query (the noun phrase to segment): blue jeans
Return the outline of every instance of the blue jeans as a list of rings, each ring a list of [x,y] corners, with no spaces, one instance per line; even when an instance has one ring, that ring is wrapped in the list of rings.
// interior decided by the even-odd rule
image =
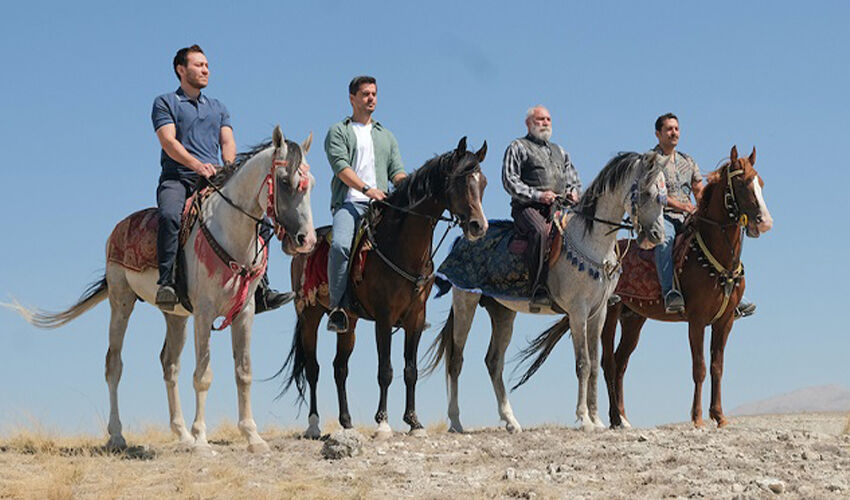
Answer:
[[[350,257],[355,233],[362,217],[368,209],[368,204],[361,202],[346,202],[333,213],[333,236],[329,252],[328,265],[329,297],[330,308],[339,307],[347,287],[348,277],[348,264]]]
[[[663,241],[655,247],[654,254],[657,272],[662,291],[662,298],[673,288],[673,249],[676,236],[683,222],[664,214],[664,225],[665,237]]]

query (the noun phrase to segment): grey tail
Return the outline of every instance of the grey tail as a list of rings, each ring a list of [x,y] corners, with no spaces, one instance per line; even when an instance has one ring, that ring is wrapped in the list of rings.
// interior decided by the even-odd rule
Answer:
[[[569,317],[565,316],[554,324],[529,343],[530,344],[518,353],[517,358],[518,362],[512,373],[516,374],[522,367],[530,362],[530,365],[520,379],[511,389],[511,392],[524,384],[534,375],[546,360],[557,343],[569,330]]]
[[[7,307],[16,310],[29,324],[44,329],[53,329],[65,325],[89,310],[108,297],[108,287],[105,275],[99,280],[90,284],[75,304],[66,310],[59,312],[53,312],[26,308],[13,298],[13,304],[1,304]]]

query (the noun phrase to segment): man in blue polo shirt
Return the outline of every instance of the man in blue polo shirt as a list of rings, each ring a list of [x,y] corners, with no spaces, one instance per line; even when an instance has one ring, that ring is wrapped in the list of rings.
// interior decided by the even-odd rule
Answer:
[[[207,59],[198,44],[178,50],[173,61],[174,71],[180,81],[180,87],[174,92],[158,96],[154,101],[152,113],[153,125],[161,146],[161,173],[157,190],[157,202],[159,210],[159,222],[157,238],[159,277],[156,304],[163,310],[170,311],[178,301],[175,286],[174,266],[178,248],[178,234],[185,201],[200,177],[208,178],[214,174],[219,155],[225,164],[233,162],[236,156],[236,146],[228,111],[222,103],[201,93],[208,83],[209,71]],[[293,298],[293,293],[279,293],[268,288],[268,278],[264,275],[255,297],[256,313],[279,307]],[[267,229],[262,236],[267,242],[271,235]]]

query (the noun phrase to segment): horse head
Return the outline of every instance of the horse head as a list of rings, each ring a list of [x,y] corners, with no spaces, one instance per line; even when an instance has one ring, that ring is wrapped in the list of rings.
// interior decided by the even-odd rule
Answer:
[[[283,251],[289,255],[311,252],[316,244],[316,238],[310,202],[310,194],[315,184],[315,180],[308,170],[308,166],[304,160],[312,142],[312,134],[300,145],[285,138],[279,126],[276,126],[271,137],[274,149],[273,162],[278,167],[274,169],[274,215],[277,223],[284,229],[280,235]]]
[[[666,201],[667,192],[661,162],[657,160],[657,153],[650,151],[639,159],[638,174],[630,190],[630,195],[627,199],[627,210],[634,224],[639,246],[644,249],[651,249],[664,239],[663,211]]]
[[[738,157],[737,146],[733,146],[730,153],[730,161],[719,170],[726,182],[726,194],[725,203],[731,217],[739,221],[741,225],[746,227],[747,236],[757,238],[760,234],[768,231],[772,228],[773,220],[769,212],[762,193],[764,183],[755,168],[756,152],[754,147],[748,158]]]
[[[488,224],[482,205],[483,192],[487,184],[487,180],[481,169],[480,163],[484,160],[487,150],[486,140],[477,152],[467,151],[467,139],[464,135],[459,142],[457,147],[450,156],[444,171],[448,183],[446,191],[448,209],[451,213],[459,218],[465,239],[472,241],[477,240],[485,234],[488,228]]]

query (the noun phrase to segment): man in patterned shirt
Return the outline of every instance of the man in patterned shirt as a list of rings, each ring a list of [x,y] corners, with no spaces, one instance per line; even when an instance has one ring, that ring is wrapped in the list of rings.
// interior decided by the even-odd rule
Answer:
[[[653,150],[661,155],[658,161],[662,161],[667,191],[667,205],[664,210],[665,240],[656,246],[654,251],[657,271],[662,290],[666,312],[671,313],[679,313],[684,311],[685,303],[681,292],[673,287],[673,267],[672,256],[675,237],[682,225],[686,215],[696,212],[696,206],[690,202],[692,193],[698,205],[703,191],[702,177],[695,161],[689,156],[676,150],[680,135],[678,117],[671,112],[658,117],[655,123],[655,134],[659,143]],[[755,305],[742,298],[736,310],[736,316],[746,316],[755,312]]]
[[[539,105],[529,109],[526,115],[527,135],[512,141],[506,151],[503,162],[502,183],[511,197],[512,215],[517,233],[528,240],[528,246],[525,254],[529,264],[530,273],[533,280],[531,304],[532,308],[552,304],[546,287],[547,269],[545,262],[548,249],[548,225],[558,204],[573,205],[578,201],[581,188],[579,176],[566,151],[558,145],[550,141],[552,131],[550,112],[544,107]]]

